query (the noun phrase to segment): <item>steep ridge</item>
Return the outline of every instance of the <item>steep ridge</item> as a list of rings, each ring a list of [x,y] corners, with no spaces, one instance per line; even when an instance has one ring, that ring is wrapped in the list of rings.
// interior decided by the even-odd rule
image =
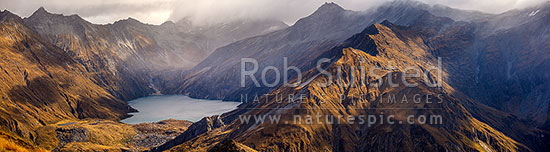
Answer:
[[[313,69],[303,75],[311,80],[298,87],[280,87],[259,99],[242,105],[236,110],[221,116],[226,125],[207,132],[193,139],[187,138],[184,143],[171,149],[171,151],[201,151],[209,148],[226,139],[232,139],[260,151],[378,151],[382,150],[401,151],[420,149],[438,151],[446,150],[451,151],[511,151],[542,150],[546,142],[541,136],[549,133],[537,129],[527,122],[521,121],[516,117],[477,103],[442,81],[441,87],[428,86],[425,82],[434,83],[437,79],[447,80],[448,74],[444,68],[440,75],[435,71],[420,71],[420,74],[429,78],[408,78],[406,82],[420,84],[415,87],[406,87],[400,78],[406,73],[410,74],[409,66],[424,70],[437,66],[438,62],[426,42],[429,35],[434,33],[426,22],[420,22],[408,27],[398,26],[386,21],[381,24],[375,24],[337,46],[320,56],[332,57],[333,61],[326,69],[333,77],[339,74],[343,77],[342,81],[331,79]],[[383,115],[394,115],[396,120],[406,123],[408,115],[423,116],[438,115],[442,117],[442,124],[372,124],[346,123],[347,116],[373,115],[377,117]],[[343,116],[333,121],[339,123],[316,123],[315,114],[324,120],[325,116]],[[370,70],[361,71],[359,67],[380,67],[373,75],[368,74],[363,78],[362,73]],[[313,115],[313,125],[302,121],[296,122],[296,115],[303,119]],[[269,116],[281,116],[276,122],[270,121]],[[254,116],[268,116],[264,121],[257,120]],[[395,87],[387,83],[390,79],[400,85]],[[378,86],[370,86],[378,82],[380,76],[383,84]],[[397,103],[387,102],[392,96],[397,99]],[[242,116],[253,116],[247,121],[243,121]],[[326,82],[333,82],[328,87],[320,86]],[[417,94],[422,102],[416,104]],[[426,27],[425,31],[417,27]],[[304,98],[297,99],[301,94]],[[357,47],[359,50],[347,47]],[[507,126],[514,123],[513,127]],[[408,102],[402,102],[408,98]]]
[[[424,15],[429,12],[415,5],[409,5],[405,3],[399,3],[364,12],[358,12],[346,10],[334,3],[326,3],[311,15],[300,20],[294,25],[286,29],[260,36],[239,41],[218,49],[211,55],[192,69],[171,80],[166,81],[163,92],[177,94],[184,94],[199,98],[220,99],[236,101],[241,100],[241,95],[251,96],[264,94],[275,88],[265,86],[255,87],[252,81],[247,81],[245,87],[240,87],[240,63],[242,58],[251,58],[257,60],[259,64],[259,69],[269,66],[273,66],[283,70],[283,61],[287,56],[289,66],[294,65],[301,69],[308,69],[315,66],[317,61],[313,61],[324,52],[356,33],[360,32],[368,25],[386,20],[402,25],[409,25],[420,19]],[[266,79],[269,83],[275,80],[275,76],[271,72]],[[289,79],[295,76],[297,72],[291,71],[287,74]],[[260,77],[261,70],[255,76]]]
[[[0,15],[0,51],[2,59],[0,65],[1,93],[0,123],[1,130],[19,135],[23,138],[33,140],[36,136],[34,129],[38,127],[65,119],[92,118],[115,119],[126,117],[128,112],[136,111],[124,102],[110,93],[95,82],[94,75],[83,66],[68,53],[52,45],[39,35],[27,27],[21,18],[7,11],[2,11]]]

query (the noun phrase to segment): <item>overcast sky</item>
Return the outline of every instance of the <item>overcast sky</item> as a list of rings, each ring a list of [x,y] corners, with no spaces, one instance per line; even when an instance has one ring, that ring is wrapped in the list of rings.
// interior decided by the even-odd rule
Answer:
[[[67,15],[78,14],[90,22],[102,24],[109,23],[130,17],[135,18],[143,22],[153,24],[160,24],[168,20],[176,21],[189,15],[191,20],[202,23],[208,23],[245,18],[270,18],[282,20],[288,24],[292,24],[298,19],[311,14],[314,10],[327,1],[333,1],[347,9],[361,11],[391,0],[0,0],[0,10],[8,10],[23,17],[28,17],[41,6],[44,6],[49,12],[60,13]],[[547,0],[419,0],[429,4],[441,4],[457,8],[475,10],[492,13],[500,13],[511,9],[533,5]]]

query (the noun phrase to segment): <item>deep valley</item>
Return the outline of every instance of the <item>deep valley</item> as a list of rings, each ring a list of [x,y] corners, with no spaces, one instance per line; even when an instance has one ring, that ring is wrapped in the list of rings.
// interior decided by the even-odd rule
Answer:
[[[550,146],[550,24],[550,2],[495,14],[405,0],[388,2],[364,11],[348,10],[333,2],[322,4],[317,10],[290,25],[273,18],[240,20],[206,25],[197,25],[185,18],[175,22],[167,21],[159,25],[149,24],[130,18],[107,24],[94,24],[77,15],[67,15],[52,13],[41,7],[28,17],[21,17],[5,9],[0,14],[0,151],[246,151],[541,151],[547,151]],[[257,62],[254,66],[244,63],[244,58]]]

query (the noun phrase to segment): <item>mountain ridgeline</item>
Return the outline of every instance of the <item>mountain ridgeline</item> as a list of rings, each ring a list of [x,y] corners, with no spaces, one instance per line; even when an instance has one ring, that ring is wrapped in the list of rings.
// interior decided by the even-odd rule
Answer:
[[[207,31],[219,30],[218,27],[223,25],[228,28],[244,30],[254,27],[249,33],[243,34],[237,30],[229,30],[223,33],[212,32],[208,34],[203,34],[196,31],[200,27],[192,26],[184,26],[177,23],[167,22],[161,25],[148,25],[131,18],[104,25],[93,24],[76,15],[67,16],[60,14],[49,13],[44,8],[40,8],[27,18],[22,18],[7,11],[2,11],[0,15],[1,44],[2,61],[0,65],[2,82],[0,126],[1,130],[24,138],[31,141],[37,138],[35,131],[38,127],[56,123],[62,120],[68,120],[94,118],[118,120],[127,117],[129,112],[136,112],[125,101],[157,93],[160,89],[155,86],[155,74],[168,69],[187,69],[198,63],[212,52],[212,48],[218,47],[249,36],[264,34],[280,28],[285,28],[286,24],[279,21],[258,21],[226,23],[203,29]]]
[[[275,87],[260,86],[256,88],[253,81],[246,81],[246,87],[240,87],[240,79],[241,58],[251,58],[259,61],[259,70],[271,65],[283,70],[283,58],[288,57],[288,65],[295,66],[303,70],[314,68],[319,58],[327,51],[338,45],[353,34],[361,32],[365,27],[386,20],[397,25],[407,26],[418,24],[415,28],[419,28],[433,37],[424,40],[434,57],[442,57],[444,69],[448,71],[449,77],[446,81],[455,88],[478,101],[504,111],[513,113],[527,119],[536,120],[539,125],[547,125],[549,113],[547,96],[543,95],[548,89],[544,86],[548,81],[548,59],[545,51],[548,47],[548,23],[550,4],[545,2],[539,6],[520,10],[514,10],[501,14],[494,15],[471,11],[464,11],[441,6],[431,6],[413,1],[396,1],[381,6],[375,9],[362,12],[348,11],[333,3],[327,3],[309,16],[299,20],[296,24],[286,29],[260,36],[242,40],[220,48],[199,64],[178,77],[163,83],[164,93],[184,94],[199,98],[220,99],[240,102],[242,95],[254,96],[268,93],[282,84]],[[273,82],[275,78],[274,73],[266,74],[266,82]],[[288,77],[292,78],[297,74],[291,70]],[[256,73],[255,78],[261,78],[261,71]]]
[[[259,100],[250,97],[239,109],[221,116],[223,126],[193,138],[186,133],[162,146],[158,150],[182,151],[197,149],[207,150],[230,139],[260,151],[379,151],[383,150],[398,151],[413,151],[421,149],[432,151],[544,151],[548,144],[549,105],[547,84],[550,79],[548,51],[548,20],[550,16],[550,3],[544,3],[540,6],[511,11],[501,14],[488,14],[472,11],[465,11],[439,6],[431,6],[411,1],[396,1],[365,12],[357,12],[346,10],[333,3],[326,3],[311,15],[300,20],[293,26],[273,33],[236,42],[218,49],[211,55],[181,77],[165,86],[165,92],[184,94],[194,97],[240,101],[243,96],[260,96]],[[388,71],[407,73],[404,67],[411,66],[426,69],[431,65],[437,65],[440,58],[443,74],[437,78],[435,73],[425,73],[435,79],[441,79],[444,83],[443,87],[435,89],[424,86],[414,89],[383,86],[375,88],[347,88],[347,83],[359,82],[360,72],[343,74],[355,79],[329,89],[317,86],[313,82],[320,81],[315,65],[322,57],[331,59],[328,69],[342,67],[344,72],[355,69],[363,65],[372,66],[386,65],[390,62],[399,68]],[[310,115],[318,113],[349,116],[380,114],[440,114],[445,122],[441,125],[379,125],[373,126],[342,124],[329,124],[313,125],[259,122],[242,123],[239,116],[246,115],[254,116],[281,115],[281,122],[292,122],[295,115]],[[302,80],[314,79],[297,88],[288,87],[281,84],[274,87],[256,87],[252,81],[247,81],[246,87],[241,87],[240,58],[252,58],[258,61],[260,70],[270,65],[284,70],[283,57],[288,57],[288,65],[296,66],[304,71]],[[387,93],[400,97],[418,94],[441,94],[445,104],[435,105],[380,104],[374,101],[386,100]],[[297,94],[306,94],[305,103],[280,103]],[[348,99],[367,94],[369,98],[338,102],[342,93]],[[267,83],[276,80],[274,73],[267,73]],[[280,95],[282,99],[273,99],[268,96]],[[385,75],[384,80],[393,79],[391,75]],[[339,74],[338,70],[329,71],[333,75]],[[368,63],[358,62],[356,58],[362,59]],[[260,71],[254,76],[261,78]],[[187,130],[195,134],[197,130]],[[416,83],[421,80],[408,80]],[[397,108],[401,110],[382,110]],[[291,78],[297,75],[290,73]]]
[[[240,87],[240,58],[252,58],[259,61],[259,70],[269,66],[273,66],[283,69],[283,58],[288,56],[288,65],[296,65],[301,69],[309,69],[315,67],[318,57],[326,50],[331,49],[352,35],[360,32],[369,25],[387,20],[398,25],[409,25],[419,20],[423,20],[424,15],[433,12],[445,12],[444,15],[464,20],[472,20],[478,18],[475,12],[462,11],[443,7],[434,7],[414,1],[398,1],[387,4],[375,9],[362,12],[347,10],[334,3],[326,3],[309,16],[298,20],[294,26],[268,34],[239,41],[218,49],[211,55],[192,69],[185,72],[182,77],[166,82],[163,92],[188,95],[199,98],[221,99],[233,101],[240,101],[241,94],[258,95],[267,93],[274,88],[262,86],[258,88],[252,87],[252,82],[248,80],[246,87]],[[266,78],[270,83],[274,80],[273,74]],[[289,78],[295,76],[296,72],[290,72]],[[260,71],[255,76],[260,78]],[[456,11],[463,14],[452,13]],[[478,13],[482,16],[487,14]]]
[[[347,10],[334,3],[325,3],[310,15],[299,20],[291,27],[278,20],[240,20],[228,23],[196,25],[184,18],[177,22],[166,22],[160,25],[150,25],[131,18],[104,25],[93,24],[76,15],[52,14],[42,7],[25,19],[6,11],[0,12],[0,85],[0,125],[1,141],[9,140],[29,149],[73,150],[81,139],[71,133],[82,129],[109,140],[92,142],[107,144],[121,150],[132,150],[126,146],[131,141],[139,147],[153,151],[419,151],[546,151],[550,143],[550,34],[550,2],[545,2],[537,6],[495,14],[461,10],[439,5],[433,6],[413,1],[394,1],[366,11]],[[136,112],[125,101],[155,93],[189,95],[190,97],[239,101],[245,96],[251,101],[257,96],[261,102],[244,102],[236,110],[217,116],[207,117],[189,126],[187,122],[177,132],[159,131],[169,135],[142,134],[128,125],[107,121],[99,125],[114,126],[102,134],[94,125],[104,119],[117,120],[127,117],[129,112]],[[287,78],[298,87],[286,86],[280,83],[270,87],[263,85],[257,88],[251,80],[241,86],[241,58],[251,58],[259,61],[258,70],[272,65],[280,70],[287,66],[297,66],[304,81],[297,80],[297,72],[291,71]],[[395,121],[409,122],[408,116],[440,116],[440,123],[368,123],[345,123],[347,117],[392,115]],[[331,123],[296,123],[296,117],[304,118],[315,114],[324,116],[342,116]],[[279,123],[251,119],[244,124],[241,116],[280,116]],[[422,69],[419,74],[426,77],[410,77],[400,82],[403,76],[412,73],[408,67]],[[376,71],[374,75],[363,76],[359,67],[366,67]],[[326,73],[317,70],[317,62],[324,58],[331,60],[321,66]],[[277,79],[274,72],[264,75],[268,83]],[[73,126],[64,126],[67,120],[85,120]],[[80,131],[78,135],[92,140],[92,134]],[[280,102],[296,100],[293,95],[304,95],[300,102]],[[328,75],[342,75],[343,79],[331,79]],[[416,87],[407,87],[405,83],[417,83]],[[261,79],[262,75],[260,70],[254,76]],[[439,82],[437,87],[425,84]],[[396,96],[399,103],[382,102],[395,100]],[[140,129],[151,129],[151,123]],[[440,67],[439,71],[429,71],[434,67]],[[381,82],[397,82],[397,86]],[[277,99],[265,94],[280,95]],[[320,84],[331,82],[327,87]],[[145,143],[157,139],[153,144]]]

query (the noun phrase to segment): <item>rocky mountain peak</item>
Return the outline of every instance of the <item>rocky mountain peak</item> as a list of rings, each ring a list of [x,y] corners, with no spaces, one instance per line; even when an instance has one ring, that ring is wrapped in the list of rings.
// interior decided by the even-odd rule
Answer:
[[[134,18],[130,17],[125,20],[123,21],[127,21],[133,23],[142,23],[140,21]]]
[[[116,21],[114,24],[117,25],[117,24],[124,25],[131,25],[136,26],[145,25],[145,24],[138,20],[131,17],[129,17],[129,18]]]
[[[172,21],[166,21],[162,23],[161,26],[165,26],[170,25],[171,26],[176,24]]]
[[[0,11],[0,22],[3,22],[9,20],[18,20],[22,19],[18,16],[14,14],[7,10],[3,10],[5,11]]]
[[[34,16],[42,16],[49,15],[53,15],[53,14],[47,11],[44,7],[40,7],[39,9],[34,12],[31,16],[31,17]]]
[[[379,33],[379,29],[380,25],[389,24],[389,21],[385,20],[385,21],[381,23],[383,24],[373,24],[364,29],[361,33],[358,34],[366,36],[370,35],[374,35]]]
[[[385,20],[380,23],[380,24],[388,27],[392,27],[396,25],[388,20]]]
[[[26,20],[24,21],[32,25],[49,22],[50,23],[55,23],[60,24],[63,22],[67,22],[81,24],[92,24],[82,18],[78,15],[75,14],[66,16],[62,14],[57,14],[49,12],[43,7],[40,7],[39,9],[35,11],[32,15],[27,18],[23,19]]]
[[[346,10],[337,4],[333,2],[326,2],[316,10],[314,14],[320,14],[333,13],[337,13],[345,11]]]
[[[300,29],[305,30],[317,29],[326,28],[326,25],[333,25],[338,24],[344,22],[343,20],[346,20],[351,18],[354,16],[345,16],[343,15],[347,12],[351,12],[353,11],[346,10],[337,4],[332,2],[330,3],[326,3],[319,7],[314,13],[309,16],[306,17],[299,20],[295,23],[295,27]],[[322,25],[322,27],[313,27],[315,26],[319,26]],[[307,29],[302,29],[305,28]]]

